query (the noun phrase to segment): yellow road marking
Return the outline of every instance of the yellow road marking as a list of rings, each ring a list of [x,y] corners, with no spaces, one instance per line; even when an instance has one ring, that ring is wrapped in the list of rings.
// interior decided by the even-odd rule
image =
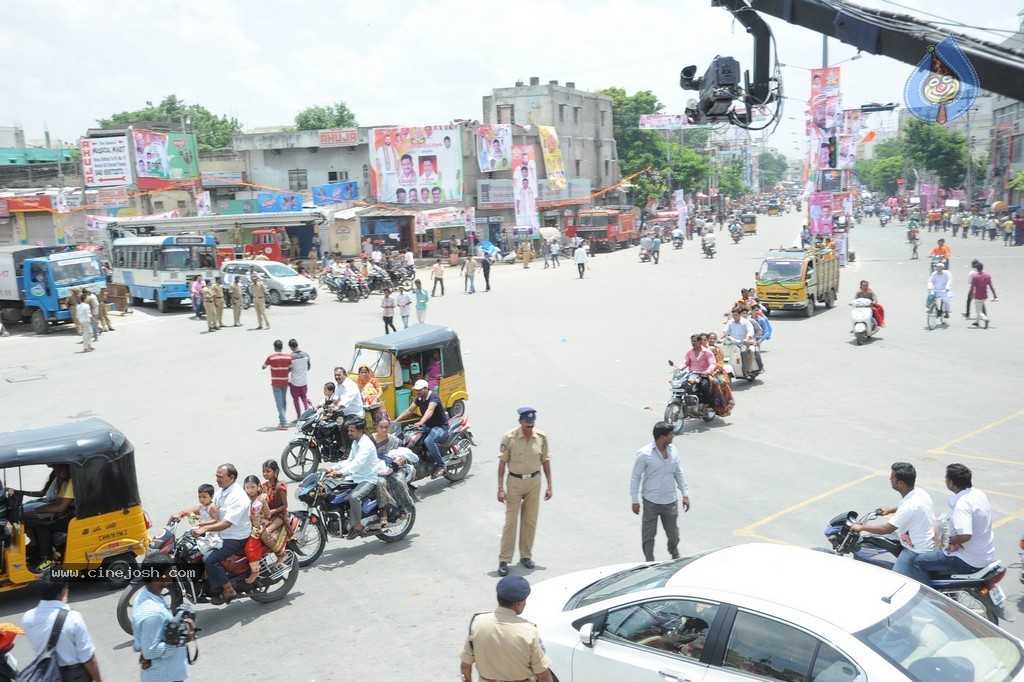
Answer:
[[[954,452],[938,449],[934,449],[926,451],[930,454],[956,458],[963,458],[1017,466],[1024,466],[1024,462],[1018,461],[1008,460],[980,455],[975,455],[966,453]]]
[[[1017,519],[1021,516],[1021,512],[1005,517],[997,521],[992,523],[993,529],[998,528],[1008,523]]]
[[[929,450],[930,453],[937,454],[949,454],[946,452],[951,446],[964,441],[1021,416],[1024,416],[1024,408],[1012,414],[990,423],[966,434],[953,439],[933,450]],[[1000,460],[991,460],[995,462]]]

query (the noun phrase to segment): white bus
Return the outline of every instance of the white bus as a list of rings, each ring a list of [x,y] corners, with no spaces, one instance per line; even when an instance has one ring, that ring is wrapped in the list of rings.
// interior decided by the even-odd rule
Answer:
[[[152,236],[115,239],[110,253],[113,269],[113,283],[125,285],[128,289],[134,306],[147,299],[155,301],[160,312],[167,312],[171,303],[189,300],[191,283],[195,276],[212,279],[218,275],[216,255],[216,242],[213,237],[197,235],[178,236]]]

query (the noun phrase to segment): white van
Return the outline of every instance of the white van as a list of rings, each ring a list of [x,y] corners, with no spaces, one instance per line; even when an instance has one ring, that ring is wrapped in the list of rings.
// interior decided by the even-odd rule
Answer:
[[[256,272],[260,277],[267,291],[268,302],[274,306],[284,301],[296,301],[305,302],[315,299],[318,293],[315,281],[301,275],[289,266],[279,262],[264,260],[230,260],[224,262],[221,268],[225,282],[233,282],[236,277],[248,278],[250,271]]]

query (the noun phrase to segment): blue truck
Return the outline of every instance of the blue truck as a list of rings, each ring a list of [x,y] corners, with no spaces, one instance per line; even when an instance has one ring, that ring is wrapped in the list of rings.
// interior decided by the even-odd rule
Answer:
[[[37,334],[47,334],[54,325],[71,322],[68,301],[72,288],[89,286],[94,292],[107,284],[102,265],[97,255],[83,251],[63,252],[54,247],[16,246],[0,246],[0,313],[5,323],[28,322]]]

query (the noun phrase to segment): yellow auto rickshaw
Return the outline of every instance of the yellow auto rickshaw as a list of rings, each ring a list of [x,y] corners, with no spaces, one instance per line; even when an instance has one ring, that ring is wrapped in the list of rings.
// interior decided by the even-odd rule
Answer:
[[[0,490],[12,489],[13,493],[0,500],[0,543],[3,563],[0,567],[0,592],[17,589],[38,580],[40,563],[51,563],[82,572],[103,568],[101,576],[115,588],[129,584],[136,557],[144,554],[149,541],[147,530],[149,522],[142,508],[136,477],[133,446],[121,432],[99,419],[87,419],[51,427],[0,433],[0,474],[4,478]],[[35,555],[30,565],[28,554]]]
[[[781,215],[782,211],[781,206],[776,202],[769,202],[767,209],[767,215],[777,217]]]
[[[755,213],[748,212],[740,214],[740,222],[742,226],[743,235],[750,234],[757,234],[757,217]]]
[[[381,385],[381,400],[391,417],[401,414],[415,398],[412,388],[418,379],[425,379],[432,389],[437,391],[443,405],[452,417],[465,415],[468,396],[458,336],[451,328],[433,325],[418,324],[407,329],[356,343],[349,376],[358,382],[360,367],[369,367]]]

